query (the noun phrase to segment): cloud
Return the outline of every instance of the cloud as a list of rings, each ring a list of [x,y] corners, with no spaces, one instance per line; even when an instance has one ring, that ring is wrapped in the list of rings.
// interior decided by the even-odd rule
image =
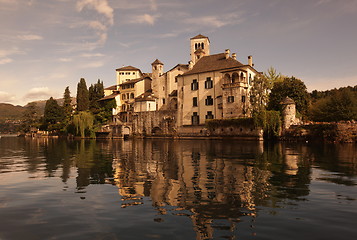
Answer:
[[[7,64],[13,62],[13,59],[10,57],[13,55],[24,54],[24,52],[19,50],[18,48],[13,48],[9,49],[0,49],[0,65]]]
[[[91,58],[92,57],[103,57],[106,55],[99,53],[85,53],[87,54],[82,54],[81,57]]]
[[[59,61],[62,62],[70,62],[73,60],[70,58],[60,58]]]
[[[54,93],[47,87],[38,87],[30,89],[24,97],[24,100],[34,100],[47,99],[54,95]]]
[[[2,91],[0,91],[0,102],[11,103],[15,101],[16,99],[15,95],[13,95],[9,93]]]
[[[145,24],[154,25],[156,20],[157,17],[158,19],[158,16],[148,15],[150,14],[145,14],[143,15],[132,17],[132,19],[128,22],[132,23],[139,24]]]
[[[17,38],[21,40],[27,41],[36,40],[42,40],[43,38],[42,36],[33,34],[30,34],[26,35],[18,35]]]
[[[97,62],[91,62],[80,66],[80,68],[98,68],[103,66],[104,64],[104,63],[100,61],[95,61]]]
[[[193,18],[186,18],[186,19],[182,21],[187,24],[194,25],[198,25],[203,26],[201,25],[218,28],[225,26],[226,25],[240,24],[239,23],[243,22],[243,19],[239,13],[232,13],[230,14],[226,14],[222,16],[205,16]]]
[[[94,44],[94,48],[101,46],[103,46],[107,40],[108,34],[107,36],[108,27],[113,25],[114,23],[114,11],[112,7],[110,7],[107,0],[81,0],[77,2],[77,11],[81,12],[85,9],[93,10],[106,18],[106,21],[102,21],[97,20],[93,21],[89,21],[84,24],[95,31],[98,38],[98,39]]]
[[[112,7],[110,7],[107,0],[81,0],[77,2],[77,9],[80,13],[84,8],[92,9],[90,10],[95,10],[96,12],[105,16],[106,18],[107,16],[108,23],[111,25],[113,25],[114,21],[114,11]]]
[[[0,65],[9,63],[13,62],[13,59],[9,58],[3,58],[1,59],[0,57]]]

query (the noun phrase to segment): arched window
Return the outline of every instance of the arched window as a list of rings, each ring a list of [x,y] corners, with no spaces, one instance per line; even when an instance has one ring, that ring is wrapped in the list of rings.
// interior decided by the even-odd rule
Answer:
[[[231,79],[229,74],[228,73],[224,75],[224,83],[227,83],[225,84],[230,83],[231,83]]]
[[[134,97],[134,93],[131,93],[130,96],[131,99],[135,98]]]
[[[203,50],[204,48],[204,44],[203,42],[201,46],[202,48]]]
[[[239,80],[239,76],[237,72],[234,72],[232,75],[232,83],[238,82]]]
[[[241,71],[240,78],[240,79],[243,83],[245,79],[244,76],[244,75]]]
[[[196,42],[195,45],[195,50],[197,50],[197,46],[198,47]]]

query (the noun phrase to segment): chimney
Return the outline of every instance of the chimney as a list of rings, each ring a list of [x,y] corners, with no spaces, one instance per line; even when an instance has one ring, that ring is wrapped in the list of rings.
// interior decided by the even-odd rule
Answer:
[[[225,51],[225,59],[228,59],[230,55],[230,51],[231,50],[227,49]]]
[[[190,71],[193,67],[193,62],[191,61],[189,61],[189,69]]]
[[[254,66],[252,56],[250,56],[252,55],[248,56],[248,66],[249,64],[252,68]]]
[[[235,61],[236,59],[236,53],[232,53],[232,57]]]

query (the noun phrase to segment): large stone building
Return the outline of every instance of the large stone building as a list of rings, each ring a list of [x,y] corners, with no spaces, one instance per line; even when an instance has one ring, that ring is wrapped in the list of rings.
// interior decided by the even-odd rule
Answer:
[[[206,119],[226,119],[250,116],[249,107],[249,93],[254,77],[260,74],[254,67],[251,56],[248,57],[248,63],[244,64],[238,61],[235,53],[231,54],[229,48],[223,53],[210,55],[210,41],[208,37],[202,35],[198,35],[190,39],[190,59],[189,64],[179,64],[164,73],[164,64],[157,58],[152,64],[152,73],[144,73],[138,68],[128,66],[116,69],[117,75],[116,85],[106,88],[106,99],[116,99],[117,107],[113,112],[116,118],[128,123],[133,122],[133,116],[140,116],[140,112],[161,111],[167,111],[174,112],[174,116],[169,117],[174,120],[174,130],[180,132],[187,128],[193,127],[199,130],[199,126],[204,127]]]

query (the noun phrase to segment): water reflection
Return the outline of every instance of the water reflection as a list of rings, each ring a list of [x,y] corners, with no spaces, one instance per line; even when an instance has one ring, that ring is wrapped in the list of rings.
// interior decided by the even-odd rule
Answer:
[[[0,143],[0,174],[19,172],[27,172],[30,178],[61,178],[64,191],[70,179],[75,179],[76,187],[75,193],[85,200],[88,185],[99,184],[109,184],[117,186],[121,207],[125,209],[150,203],[157,214],[153,220],[158,223],[165,222],[165,216],[183,216],[190,219],[197,239],[213,239],[216,231],[223,232],[222,238],[234,239],[239,224],[249,224],[253,236],[255,232],[254,227],[261,208],[280,208],[288,201],[306,201],[310,193],[311,181],[315,179],[326,182],[348,186],[355,186],[357,172],[356,147],[352,145],[311,146],[302,144],[285,143],[265,145],[261,142],[215,141],[172,140],[98,141],[93,140],[71,141],[55,139],[34,139],[2,138]],[[324,176],[313,174],[314,168],[337,173]]]

